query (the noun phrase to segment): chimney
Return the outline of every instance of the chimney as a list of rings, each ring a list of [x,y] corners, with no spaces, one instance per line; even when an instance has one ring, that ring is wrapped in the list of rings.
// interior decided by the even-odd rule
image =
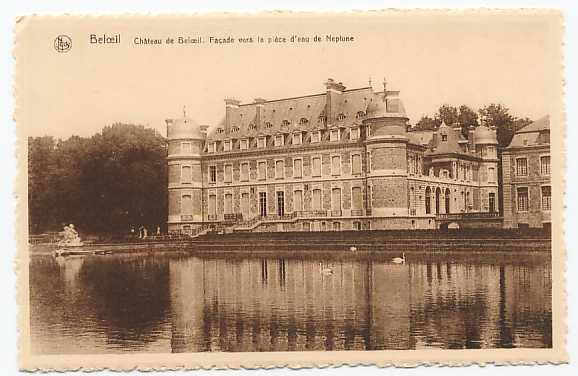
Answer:
[[[255,116],[256,127],[257,131],[260,131],[262,127],[262,121],[264,106],[264,102],[265,104],[266,100],[262,98],[256,98],[255,97],[254,102],[256,105],[256,118]]]
[[[228,99],[225,99],[226,108],[225,127],[225,135],[230,135],[231,128],[233,120],[236,116],[238,112],[240,101],[235,99],[230,98],[226,98]]]
[[[325,83],[326,89],[326,107],[325,111],[327,118],[327,123],[328,125],[333,123],[337,116],[338,111],[341,104],[341,96],[344,90],[345,90],[345,86],[341,82],[337,83],[332,78],[328,78],[327,82]]]
[[[475,142],[474,138],[475,126],[471,125],[470,126],[468,129],[468,149],[470,153],[475,154]]]

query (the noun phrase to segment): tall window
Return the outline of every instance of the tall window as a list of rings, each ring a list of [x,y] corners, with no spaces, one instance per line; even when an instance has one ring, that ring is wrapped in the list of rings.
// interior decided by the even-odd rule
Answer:
[[[540,163],[541,175],[550,175],[550,156],[541,156],[540,159]]]
[[[367,172],[369,173],[371,170],[371,153],[372,152],[368,151],[366,156],[367,160]]]
[[[192,198],[191,195],[184,195],[182,196],[181,205],[181,214],[187,215],[191,215],[193,212]]]
[[[247,150],[248,148],[248,143],[249,145],[248,139],[242,139],[240,142],[240,149],[243,150]]]
[[[331,174],[334,175],[340,175],[341,173],[341,160],[340,156],[332,156],[331,159]]]
[[[361,187],[353,187],[352,190],[352,199],[351,208],[354,210],[361,210],[362,208],[362,194]]]
[[[191,166],[182,166],[181,169],[181,183],[185,184],[189,184],[192,183],[192,170]]]
[[[275,163],[275,178],[278,179],[283,179],[284,177],[284,161],[282,160],[276,160]]]
[[[321,210],[322,206],[322,200],[321,189],[313,189],[312,194],[312,206],[313,210]]]
[[[312,160],[312,175],[313,177],[317,177],[321,176],[321,158],[319,157],[313,157]]]
[[[250,217],[249,195],[249,194],[245,192],[241,194],[240,207],[243,218],[246,219]]]
[[[302,142],[302,136],[301,132],[298,132],[293,134],[293,139],[292,143],[295,145],[301,144]]]
[[[541,198],[542,196],[541,202],[542,206],[542,210],[547,211],[551,210],[551,187],[549,186],[542,186],[541,189]]]
[[[359,154],[353,154],[351,158],[352,168],[352,174],[354,175],[361,174],[361,155]]]
[[[339,129],[332,129],[330,132],[330,141],[338,141],[339,139],[340,134]]]
[[[266,172],[267,166],[266,161],[259,161],[258,164],[258,179],[261,180],[265,180],[266,178]]]
[[[311,133],[311,143],[319,143],[321,138],[320,133],[320,131],[315,131]]]
[[[191,143],[189,142],[182,142],[181,145],[181,153],[184,154],[190,154],[192,151],[191,147]]]
[[[216,197],[218,197],[214,194],[210,194],[212,195],[209,195],[208,206],[209,215],[214,216],[216,216],[216,206],[217,208],[216,201]]]
[[[516,160],[516,175],[519,176],[527,176],[528,173],[527,168],[527,159],[525,158],[519,158],[517,159]]]
[[[528,187],[521,187],[517,189],[517,210],[520,212],[524,212],[528,211],[529,205]]]
[[[295,190],[293,196],[293,209],[295,212],[302,211],[303,209],[303,191],[299,190]]]
[[[281,217],[285,215],[285,209],[284,192],[282,191],[277,191],[277,215]]]
[[[232,213],[233,201],[233,197],[232,193],[226,193],[224,197],[224,214],[230,214]]]
[[[224,140],[223,147],[224,151],[230,151],[232,148],[232,141],[230,140],[226,140],[225,142]]]
[[[283,135],[276,135],[275,138],[275,146],[283,146],[284,142],[284,138]]]
[[[295,159],[293,162],[293,177],[296,178],[301,178],[302,176],[302,159]]]
[[[259,192],[259,210],[260,216],[264,217],[267,216],[267,196],[266,192]]]
[[[210,144],[209,142],[208,148],[208,152],[211,153],[217,152],[216,151],[216,142],[211,142]]]
[[[249,180],[249,162],[242,162],[240,168],[240,180],[245,182]]]
[[[341,208],[341,189],[339,188],[333,188],[331,191],[331,208],[334,213],[334,215],[342,215],[340,214]]]
[[[265,148],[266,146],[266,137],[259,137],[258,140],[258,148]]]
[[[496,182],[496,178],[495,169],[494,167],[489,167],[488,170],[488,182]]]
[[[224,167],[224,182],[226,183],[230,183],[232,182],[233,170],[233,166],[230,164],[226,164]]]
[[[212,183],[216,183],[217,179],[217,171],[216,166],[209,166],[209,182]]]
[[[426,214],[431,214],[431,191],[430,187],[428,187],[426,188],[425,197],[425,208]]]
[[[355,140],[359,139],[359,135],[360,131],[359,128],[351,128],[350,131],[350,138],[351,140]]]

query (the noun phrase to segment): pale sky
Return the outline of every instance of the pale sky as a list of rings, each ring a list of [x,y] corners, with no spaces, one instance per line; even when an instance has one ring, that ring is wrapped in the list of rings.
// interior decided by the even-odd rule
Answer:
[[[101,19],[27,19],[19,23],[17,38],[17,122],[32,136],[48,135],[67,137],[73,134],[88,136],[115,122],[149,125],[165,135],[165,119],[181,116],[183,107],[187,107],[187,114],[202,124],[215,125],[224,115],[224,97],[234,97],[247,104],[257,97],[275,99],[325,92],[323,84],[329,76],[351,88],[367,86],[370,76],[375,90],[381,90],[383,77],[387,78],[388,90],[399,90],[412,125],[424,114],[433,114],[441,104],[467,105],[475,109],[492,102],[505,104],[514,115],[535,119],[557,110],[561,99],[560,20],[556,14],[497,15],[474,13],[438,14],[396,12],[385,14],[316,17],[307,15],[225,17],[155,18],[110,19],[107,24]],[[210,44],[139,47],[133,44],[134,37],[162,38],[184,36],[223,37],[294,36],[352,35],[355,39],[353,43],[217,45]],[[89,45],[90,33],[121,34],[121,45]],[[69,34],[74,45],[68,53],[57,53],[52,44],[58,34]]]

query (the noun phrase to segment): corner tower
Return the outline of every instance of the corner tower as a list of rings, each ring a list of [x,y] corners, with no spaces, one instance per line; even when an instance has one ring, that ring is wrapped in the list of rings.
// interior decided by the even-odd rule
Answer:
[[[368,199],[375,225],[373,228],[389,228],[404,227],[399,220],[392,221],[392,217],[405,217],[409,216],[407,172],[407,145],[408,141],[407,132],[407,118],[402,104],[398,96],[398,91],[385,91],[381,93],[376,93],[367,107],[367,115],[363,122],[366,133],[366,144],[368,163],[368,171],[367,176],[371,194]]]
[[[168,232],[175,231],[190,232],[201,225],[203,217],[202,208],[202,168],[201,161],[207,127],[198,124],[184,113],[181,119],[166,119],[167,131],[168,155],[167,154],[168,172]]]

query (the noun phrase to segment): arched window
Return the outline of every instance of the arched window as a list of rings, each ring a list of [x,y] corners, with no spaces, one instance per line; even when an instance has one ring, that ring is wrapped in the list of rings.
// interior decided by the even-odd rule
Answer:
[[[426,188],[425,197],[425,206],[426,214],[431,214],[431,191],[430,187],[428,187]]]
[[[309,124],[307,123],[309,122],[308,119],[304,118],[303,118],[300,119],[300,124],[303,125]]]
[[[266,128],[272,128],[272,123],[268,122],[266,122],[265,125]]]
[[[322,115],[320,115],[318,119],[318,123],[325,125],[326,123],[326,116]]]
[[[220,134],[224,132],[224,129],[222,128],[218,128],[217,131],[218,134]]]
[[[435,200],[435,213],[438,214],[440,213],[440,202],[441,190],[439,187],[436,189]]]
[[[286,127],[290,125],[290,122],[287,120],[283,120],[282,125],[282,126]]]
[[[249,129],[251,130],[255,130],[256,129],[256,125],[254,123],[250,123],[249,125]]]
[[[446,188],[445,193],[445,213],[450,213],[450,203],[451,193],[450,189]]]
[[[345,114],[341,113],[339,115],[338,113],[337,119],[338,121],[342,121],[345,120],[346,116]]]
[[[238,126],[233,126],[231,130],[234,134],[235,133],[239,132],[239,130],[240,130]]]
[[[361,119],[365,117],[365,112],[361,111],[358,111],[356,115],[356,119]]]

